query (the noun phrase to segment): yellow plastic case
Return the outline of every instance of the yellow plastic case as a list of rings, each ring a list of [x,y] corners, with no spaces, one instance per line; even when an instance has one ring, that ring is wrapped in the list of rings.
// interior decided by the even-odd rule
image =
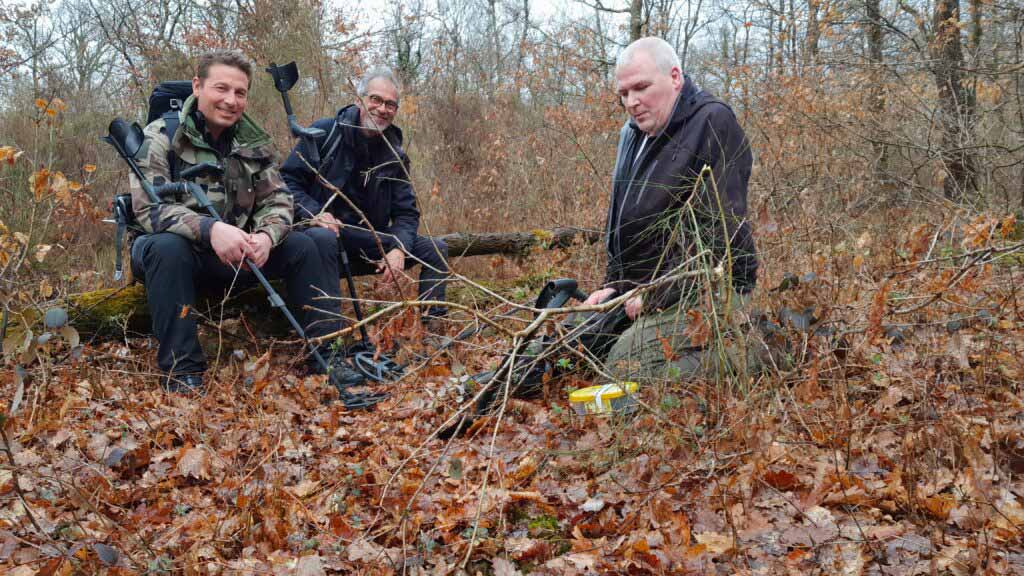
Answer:
[[[569,398],[571,404],[578,415],[599,414],[607,414],[615,412],[632,412],[637,406],[634,396],[640,386],[636,382],[628,381],[584,388],[570,393]]]

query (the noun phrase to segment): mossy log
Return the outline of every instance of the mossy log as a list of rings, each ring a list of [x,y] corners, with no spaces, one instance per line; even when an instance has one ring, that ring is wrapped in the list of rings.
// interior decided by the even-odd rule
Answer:
[[[593,244],[603,237],[603,231],[589,230],[577,228],[556,228],[549,230],[540,229],[527,232],[493,233],[457,233],[440,236],[447,244],[450,257],[463,257],[494,254],[525,255],[535,246],[547,249],[566,248],[578,241]]]
[[[147,304],[144,285],[136,283],[120,288],[105,289],[73,295],[68,298],[69,311],[72,325],[83,335],[119,337],[125,333],[149,333],[151,329],[151,318]],[[222,295],[206,295],[200,298],[191,314],[197,314],[201,322],[217,324],[220,319],[235,318],[243,314],[250,326],[262,332],[284,335],[287,331],[287,323],[280,314],[268,314],[270,306],[263,290],[259,286],[248,288],[225,300]],[[276,289],[284,288],[275,282]]]
[[[126,333],[148,333],[151,329],[151,319],[147,305],[144,287],[138,283],[120,288],[99,290],[70,296],[68,301],[71,323],[84,335],[112,336],[118,337]],[[549,249],[569,247],[575,240],[593,244],[603,236],[601,232],[574,228],[557,228],[550,230],[537,230],[529,232],[497,233],[459,233],[442,236],[449,248],[451,258],[494,254],[525,255],[534,247]],[[284,335],[289,328],[280,314],[270,313],[266,297],[261,288],[254,286],[224,301],[220,295],[199,299],[194,312],[216,324],[220,319],[236,317],[244,313],[247,322],[262,331]]]

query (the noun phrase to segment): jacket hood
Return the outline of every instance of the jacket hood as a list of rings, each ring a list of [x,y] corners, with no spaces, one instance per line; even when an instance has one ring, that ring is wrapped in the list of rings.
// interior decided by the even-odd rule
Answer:
[[[247,149],[269,146],[273,143],[270,136],[250,118],[247,114],[243,113],[241,118],[235,125],[235,131],[232,148]],[[197,104],[197,99],[193,93],[183,104],[180,114],[180,130],[175,135],[175,139],[188,137],[194,146],[208,147],[202,134],[197,127],[191,115]],[[178,148],[177,143],[174,148]]]

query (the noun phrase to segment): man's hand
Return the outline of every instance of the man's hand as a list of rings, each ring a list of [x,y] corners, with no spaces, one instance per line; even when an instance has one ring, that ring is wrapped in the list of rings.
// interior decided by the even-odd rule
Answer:
[[[601,303],[613,296],[617,291],[613,288],[604,288],[595,291],[590,294],[584,302],[585,305],[596,305]]]
[[[405,255],[400,249],[395,248],[388,252],[382,260],[378,263],[377,270],[378,273],[383,272],[382,281],[388,283],[399,279],[404,268],[404,263]]]
[[[340,235],[341,223],[336,219],[334,215],[329,212],[323,212],[312,219],[313,225],[326,228],[334,232],[336,236]]]
[[[215,222],[211,229],[210,236],[212,248],[222,263],[230,266],[237,267],[244,257],[251,256],[252,248],[250,244],[249,235],[237,227],[221,222]]]
[[[642,296],[636,296],[626,301],[624,308],[626,313],[630,320],[634,320],[641,314],[643,303]]]
[[[257,232],[249,236],[250,251],[252,264],[258,268],[262,268],[269,257],[272,247],[272,241],[269,235],[263,232]]]

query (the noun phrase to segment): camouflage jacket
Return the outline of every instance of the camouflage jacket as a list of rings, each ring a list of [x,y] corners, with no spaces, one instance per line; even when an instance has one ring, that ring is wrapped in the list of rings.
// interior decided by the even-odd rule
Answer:
[[[197,179],[197,183],[203,186],[213,206],[227,223],[250,232],[266,232],[275,246],[288,234],[293,218],[293,203],[287,188],[276,169],[270,137],[245,114],[236,126],[230,154],[223,158],[205,141],[190,113],[197,103],[193,95],[185,101],[181,114],[181,122],[172,142],[167,141],[164,119],[157,119],[144,129],[145,140],[136,157],[139,166],[146,178],[157,184],[169,180],[167,157],[168,147],[172,145],[179,162],[179,173],[189,166],[205,162],[214,162],[224,167],[224,175]],[[205,247],[210,247],[210,232],[215,220],[200,209],[194,197],[165,198],[162,204],[154,205],[132,174],[130,180],[133,209],[136,219],[146,233],[165,231],[175,233]]]

